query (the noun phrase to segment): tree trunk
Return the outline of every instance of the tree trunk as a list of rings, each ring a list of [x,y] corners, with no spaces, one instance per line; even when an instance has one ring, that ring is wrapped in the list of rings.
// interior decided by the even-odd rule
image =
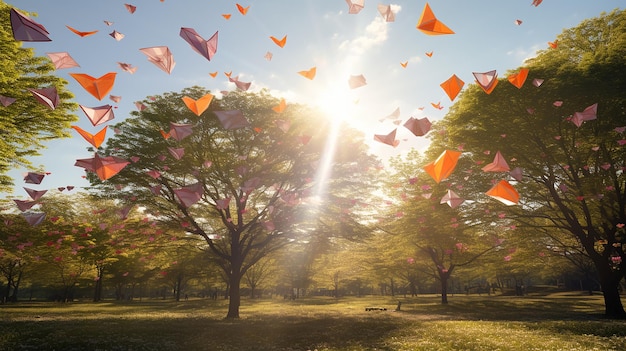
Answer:
[[[10,301],[13,302],[17,302],[18,296],[19,287],[21,280],[23,271],[21,269],[18,274],[18,276],[16,280],[14,280],[13,288],[13,292],[10,297]]]
[[[447,269],[439,268],[439,277],[441,284],[441,303],[445,305],[446,304],[448,304],[448,282],[455,267],[456,266],[452,265]]]
[[[226,272],[228,276],[228,290],[229,306],[226,318],[229,319],[236,319],[240,317],[239,312],[241,297],[240,285],[243,274],[242,273],[243,258],[238,246],[238,236],[233,236],[230,261],[230,272]]]
[[[226,284],[226,286],[224,290],[224,299],[228,299],[229,298],[230,288],[230,279]]]
[[[448,275],[446,274],[440,274],[441,290],[441,304],[448,304],[448,300],[447,296],[448,290]]]
[[[410,291],[410,293],[412,297],[417,296],[417,290],[415,282],[411,281],[409,285]]]
[[[605,316],[609,318],[626,319],[626,313],[623,307],[619,291],[619,284],[621,279],[617,279],[614,275],[616,275],[608,268],[599,268],[599,276],[602,288],[605,306]]]
[[[64,288],[63,296],[62,301],[63,302],[65,303],[70,302],[70,287],[66,285]]]
[[[7,282],[5,292],[1,302],[8,302],[9,300],[12,283],[12,281],[10,277],[9,277]]]
[[[180,301],[181,292],[182,282],[183,276],[182,278],[182,273],[181,273],[177,275],[175,283],[175,301],[178,302]]]
[[[115,297],[116,301],[120,301],[123,300],[123,283],[117,283],[119,284],[115,284]]]
[[[241,275],[239,269],[233,269],[229,281],[230,288],[229,291],[229,305],[228,312],[226,318],[229,319],[234,319],[239,318],[239,309],[241,300],[240,291],[240,285]]]
[[[98,302],[102,300],[102,288],[103,270],[105,270],[101,267],[97,267],[98,278],[95,284],[93,302]]]
[[[12,284],[13,280],[13,276],[11,272],[9,275],[8,273],[5,277],[7,280],[5,292],[0,302],[8,302],[9,300]]]
[[[102,280],[98,279],[95,284],[93,302],[99,302],[101,299],[101,281]]]
[[[132,301],[134,299],[135,287],[137,283],[132,283],[131,286],[130,292],[127,292],[128,297],[127,298],[128,301]]]
[[[626,314],[622,305],[617,284],[614,284],[614,286],[610,287],[603,286],[603,293],[605,305],[605,316],[609,318],[626,319]]]

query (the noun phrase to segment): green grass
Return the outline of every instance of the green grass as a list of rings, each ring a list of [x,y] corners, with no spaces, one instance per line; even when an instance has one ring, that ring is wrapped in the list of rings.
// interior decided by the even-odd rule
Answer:
[[[309,298],[292,301],[280,299],[244,300],[241,309],[241,319],[226,321],[227,301],[193,300],[182,302],[155,300],[127,303],[19,303],[0,306],[0,350],[252,350],[316,350],[320,351],[351,350],[618,350],[626,350],[626,321],[607,320],[602,317],[603,306],[601,297],[575,294],[554,294],[545,296],[506,297],[502,296],[452,296],[448,305],[442,307],[437,296],[404,297],[328,298]],[[386,311],[365,311],[365,307],[385,307]],[[402,301],[402,311],[394,312],[398,300]]]

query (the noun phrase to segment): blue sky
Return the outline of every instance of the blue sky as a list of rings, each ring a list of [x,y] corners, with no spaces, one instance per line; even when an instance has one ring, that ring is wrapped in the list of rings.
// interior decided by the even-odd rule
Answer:
[[[304,103],[325,109],[332,118],[343,119],[364,132],[373,153],[382,158],[400,154],[411,148],[424,149],[428,139],[415,137],[400,125],[397,137],[401,141],[397,149],[373,141],[373,134],[387,134],[397,127],[391,120],[379,121],[399,108],[401,120],[426,117],[433,121],[443,118],[452,102],[438,85],[454,74],[469,84],[473,81],[472,72],[496,71],[503,78],[507,70],[516,69],[565,29],[576,26],[583,20],[624,6],[623,0],[576,1],[570,0],[546,0],[536,8],[530,0],[433,0],[428,2],[438,19],[455,31],[454,35],[428,36],[415,28],[426,2],[413,0],[386,2],[367,0],[361,13],[349,15],[346,0],[241,0],[239,4],[250,7],[246,16],[239,14],[234,1],[156,0],[71,0],[55,1],[33,0],[9,0],[8,3],[24,11],[38,13],[33,19],[50,31],[51,42],[23,44],[42,56],[47,52],[67,51],[81,66],[55,72],[67,80],[78,104],[91,107],[109,104],[116,106],[114,123],[121,121],[135,108],[134,101],[196,85],[205,87],[214,92],[236,89],[223,73],[230,71],[242,81],[251,83],[250,91],[266,89],[290,102]],[[32,158],[33,166],[41,166],[50,173],[37,189],[50,189],[70,185],[80,188],[89,185],[82,177],[84,170],[74,166],[74,160],[93,156],[85,148],[89,145],[74,131],[72,138],[51,142],[41,157]],[[112,94],[123,97],[119,104],[106,99],[99,101],[84,91],[68,73],[84,73],[98,78],[109,72],[118,72]],[[181,26],[193,28],[206,39],[219,30],[218,50],[211,62],[198,54],[179,36]],[[140,48],[167,45],[174,55],[176,66],[170,75],[158,69],[140,52]],[[29,169],[17,169],[9,174],[15,178],[15,194],[0,195],[23,197],[22,174]],[[381,4],[391,4],[397,16],[394,22],[385,22],[376,7]],[[367,85],[351,90],[347,83],[350,76],[361,74],[367,79]],[[103,126],[93,127],[81,111],[77,111],[80,121],[76,125],[93,134]],[[68,30],[65,25],[84,31],[99,30],[95,35],[81,38]],[[317,77],[310,81],[296,73],[316,66]],[[269,35],[281,38],[286,35],[287,42],[283,49],[271,42]],[[125,62],[138,68],[134,74],[122,71],[117,62]],[[119,42],[108,35],[115,30],[125,35]],[[124,3],[136,5],[136,12],[132,14],[125,9]],[[433,109],[431,102],[441,102],[442,110]],[[270,61],[264,57],[269,50],[274,55]],[[209,72],[219,71],[217,78],[210,78]],[[227,21],[221,14],[233,14]],[[522,20],[521,26],[514,23],[516,19]],[[431,51],[433,55],[429,58],[424,54]],[[399,63],[407,61],[405,69]],[[110,27],[104,20],[114,22]]]

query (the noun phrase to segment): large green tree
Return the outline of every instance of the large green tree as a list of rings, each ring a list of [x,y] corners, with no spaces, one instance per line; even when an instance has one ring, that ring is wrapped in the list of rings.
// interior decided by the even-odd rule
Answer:
[[[10,21],[10,6],[0,0],[0,65],[1,69],[0,78],[0,95],[16,100],[8,106],[0,106],[0,190],[8,190],[13,183],[12,179],[5,174],[13,168],[20,166],[30,166],[29,156],[38,155],[38,151],[45,147],[45,142],[53,139],[69,137],[69,128],[71,123],[77,121],[77,116],[71,113],[78,108],[76,104],[70,101],[74,95],[66,89],[67,81],[54,75],[54,66],[48,58],[36,56],[33,49],[23,47],[22,42],[16,41],[13,37]],[[37,101],[28,89],[40,89],[49,87],[55,87],[58,93],[60,102],[53,110]]]
[[[354,132],[345,129],[341,142],[334,145],[332,154],[325,151],[336,125],[306,106],[290,105],[281,113],[272,110],[280,101],[265,92],[258,93],[232,92],[220,99],[214,99],[206,112],[194,113],[182,102],[185,97],[198,101],[210,93],[199,86],[152,97],[143,102],[145,108],[115,127],[122,132],[109,140],[102,153],[133,161],[117,175],[100,184],[103,194],[144,206],[164,225],[201,237],[228,279],[230,301],[227,318],[239,318],[241,279],[250,268],[268,254],[294,242],[308,241],[312,235],[358,235],[364,227],[348,213],[359,203],[353,196],[364,177],[358,176],[371,169],[375,159],[365,153],[365,146]],[[240,113],[245,118],[238,127],[219,120],[218,115],[236,115]],[[182,137],[172,123],[185,125],[192,130],[188,136]],[[192,196],[184,201],[182,192]]]
[[[12,301],[16,301],[21,281],[27,275],[28,269],[33,264],[33,257],[37,255],[35,249],[41,242],[35,243],[33,238],[41,232],[29,225],[19,216],[14,214],[5,214],[1,215],[3,228],[0,231],[0,275],[6,282],[4,289],[0,296],[0,302]]]
[[[584,21],[575,28],[567,29],[557,37],[558,47],[538,52],[537,56],[527,61],[523,68],[529,69],[528,81],[519,89],[502,78],[492,94],[486,94],[476,85],[469,86],[433,134],[433,150],[463,147],[461,159],[470,160],[475,165],[455,172],[451,179],[469,178],[464,183],[464,196],[480,202],[489,201],[484,194],[494,182],[507,177],[505,172],[482,172],[477,164],[491,162],[496,151],[500,151],[511,167],[523,168],[522,180],[512,182],[521,196],[519,204],[506,209],[509,221],[513,217],[519,226],[528,228],[523,232],[543,235],[546,247],[557,248],[562,243],[577,242],[581,250],[594,262],[603,291],[607,317],[626,318],[620,298],[618,286],[626,271],[624,248],[626,237],[626,167],[626,138],[624,133],[626,110],[626,11],[617,10]],[[582,111],[597,103],[597,119],[581,119],[576,113]],[[563,241],[563,235],[572,239]]]
[[[476,263],[479,258],[501,246],[506,235],[507,229],[493,224],[494,218],[497,218],[497,213],[479,203],[467,201],[461,205],[454,200],[442,201],[442,197],[462,193],[464,180],[447,180],[437,183],[423,170],[426,160],[414,150],[402,158],[395,158],[390,162],[394,173],[387,178],[391,182],[385,187],[390,197],[389,218],[379,226],[395,238],[396,243],[414,248],[413,254],[408,257],[412,266],[418,266],[414,273],[428,271],[432,277],[440,282],[441,299],[442,305],[447,303],[448,283],[456,269]]]

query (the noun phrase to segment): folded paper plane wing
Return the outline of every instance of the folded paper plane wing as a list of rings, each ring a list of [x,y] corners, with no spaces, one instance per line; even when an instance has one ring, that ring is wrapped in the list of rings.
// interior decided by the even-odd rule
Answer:
[[[88,107],[81,105],[79,105],[92,124],[93,126],[97,126],[101,124],[105,123],[113,119],[114,119],[113,107],[109,104],[95,107]]]
[[[96,134],[92,134],[84,130],[77,126],[70,126],[79,133],[84,139],[96,148],[99,148],[100,146],[103,142],[105,138],[107,129],[107,126],[106,126]]]
[[[487,195],[503,203],[508,206],[514,205],[518,203],[519,199],[519,194],[516,190],[510,183],[505,180],[501,180],[501,181],[495,184],[490,190],[486,192],[486,196]]]
[[[450,150],[445,150],[434,162],[427,164],[424,169],[438,184],[442,180],[448,178],[455,168],[459,158],[462,152]]]
[[[225,129],[236,129],[246,127],[250,125],[248,121],[244,116],[239,110],[231,110],[227,111],[216,111],[214,112]]]
[[[195,51],[210,61],[215,54],[217,50],[218,38],[218,34],[217,30],[207,41],[202,37],[192,28],[188,28],[182,27],[180,31],[180,35],[192,48]]]
[[[192,112],[198,116],[200,116],[203,112],[207,110],[214,96],[210,94],[207,94],[202,97],[196,100],[186,96],[185,95],[182,99],[185,104]]]
[[[48,36],[49,34],[44,26],[36,22],[29,17],[15,9],[10,9],[10,22],[14,39],[18,41],[39,42],[52,41]]]
[[[70,77],[71,76],[88,92],[93,96],[99,100],[102,100],[112,89],[115,82],[116,72],[110,72],[98,78],[95,78],[91,76],[86,74],[76,73],[70,73]]]
[[[149,61],[165,72],[170,75],[176,64],[174,60],[173,56],[171,52],[167,46],[157,46],[155,47],[150,47],[139,49],[141,52],[147,56]]]
[[[426,3],[420,18],[417,25],[417,29],[428,35],[439,35],[454,34],[455,32],[448,28],[444,23],[437,19],[430,7],[428,3]]]

